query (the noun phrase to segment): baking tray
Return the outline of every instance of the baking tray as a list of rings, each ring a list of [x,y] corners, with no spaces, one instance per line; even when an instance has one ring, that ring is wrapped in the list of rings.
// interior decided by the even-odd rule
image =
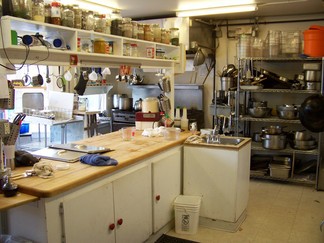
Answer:
[[[81,152],[72,151],[61,149],[48,148],[44,148],[30,153],[37,157],[65,162],[72,163],[79,161],[80,157],[86,154],[87,153]]]
[[[102,153],[112,151],[110,148],[102,147],[100,146],[84,145],[72,143],[69,143],[65,144],[54,144],[49,146],[50,148],[61,149],[72,151],[81,152],[91,154],[98,153]]]

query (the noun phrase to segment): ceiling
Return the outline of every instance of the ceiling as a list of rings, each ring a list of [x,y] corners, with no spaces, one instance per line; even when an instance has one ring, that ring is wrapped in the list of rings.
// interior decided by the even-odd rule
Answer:
[[[202,3],[210,4],[218,1],[225,3],[221,0],[153,0],[149,1],[145,0],[101,0],[99,4],[105,4],[109,6],[121,9],[121,15],[124,17],[130,17],[136,20],[171,17],[176,17],[175,12],[183,8],[198,6],[203,6]],[[307,14],[317,14],[324,13],[324,0],[255,0],[258,6],[258,10],[255,12],[225,15],[220,15],[208,16],[217,19],[234,19],[269,16],[281,16]]]

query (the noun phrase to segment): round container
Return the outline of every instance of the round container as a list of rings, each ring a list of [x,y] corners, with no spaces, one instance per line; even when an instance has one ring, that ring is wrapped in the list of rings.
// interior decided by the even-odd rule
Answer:
[[[145,40],[144,39],[144,25],[139,23],[138,22],[137,29],[137,39]]]
[[[220,78],[221,86],[221,90],[225,91],[230,90],[228,89],[234,87],[234,81],[232,77],[222,77]]]
[[[119,107],[117,107],[121,110],[131,110],[132,108],[133,99],[132,98],[124,97],[120,97],[119,100]]]
[[[118,109],[119,105],[119,98],[123,95],[119,94],[114,94],[113,97],[113,107],[114,109]]]
[[[178,46],[179,44],[179,28],[170,28],[170,41],[172,45]]]
[[[51,3],[51,23],[57,25],[61,25],[61,4],[58,2],[55,1]]]
[[[94,53],[101,53],[105,54],[106,53],[107,45],[105,40],[101,38],[98,38],[94,40]]]
[[[74,12],[74,28],[81,29],[82,27],[82,9],[80,9],[78,4],[73,4],[73,7],[72,8]]]
[[[170,44],[170,31],[163,28],[161,30],[161,42],[165,44]]]
[[[153,29],[151,24],[145,24],[144,27],[144,40],[150,41],[154,41],[154,36]]]
[[[319,82],[321,79],[321,71],[311,70],[305,70],[304,79],[306,81],[315,82]]]
[[[132,21],[132,38],[136,39],[138,38],[137,34],[138,36],[138,23],[136,21]]]
[[[45,22],[45,8],[44,1],[42,0],[34,0],[32,6],[32,19],[39,22]]]
[[[25,19],[32,19],[32,0],[23,0],[25,1],[17,0],[11,0],[12,4],[13,16]],[[5,3],[4,0],[3,2]]]
[[[62,25],[64,26],[73,28],[74,26],[74,20],[75,18],[73,9],[72,5],[67,5],[63,7],[65,8],[64,9],[62,13]]]
[[[44,13],[45,19],[45,23],[51,23],[51,5],[49,4],[45,4]]]
[[[137,44],[133,43],[131,44],[130,45],[130,55],[133,57],[138,57],[138,48]]]
[[[276,150],[285,149],[286,147],[287,142],[286,141],[286,135],[281,135],[265,134],[262,138],[262,144],[263,148]]]
[[[153,30],[154,38],[154,42],[161,42],[161,29],[159,25],[160,24],[153,24]]]
[[[273,109],[266,107],[252,107],[254,108],[249,108],[248,111],[249,115],[250,115],[255,118],[260,118],[269,117],[271,114],[271,110]]]
[[[145,98],[142,102],[142,112],[147,113],[151,112],[154,113],[159,112],[159,106],[158,99],[154,97],[149,97]]]
[[[324,40],[324,29],[320,28],[316,26],[312,26],[311,29],[304,31],[304,53],[312,57],[323,57],[324,55],[324,44],[323,46]]]
[[[166,129],[165,127],[164,134],[164,139],[170,141],[178,140],[179,138],[179,137],[181,130],[180,128],[167,127]]]
[[[123,27],[122,28],[123,36],[125,37],[132,38],[133,34],[133,32],[132,34],[133,28],[132,19],[130,18],[123,18],[122,25]]]

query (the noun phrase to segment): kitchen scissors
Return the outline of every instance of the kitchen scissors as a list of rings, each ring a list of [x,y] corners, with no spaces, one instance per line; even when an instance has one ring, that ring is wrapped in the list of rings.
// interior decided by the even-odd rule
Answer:
[[[21,125],[22,121],[25,119],[26,115],[27,114],[22,113],[18,113],[14,119],[13,122],[13,124],[17,125]]]

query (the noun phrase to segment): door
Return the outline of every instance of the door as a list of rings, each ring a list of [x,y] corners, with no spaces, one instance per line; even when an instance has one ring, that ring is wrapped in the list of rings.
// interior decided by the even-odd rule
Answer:
[[[75,242],[82,243],[94,242],[98,243],[111,242],[115,242],[115,231],[109,229],[109,225],[114,224],[113,197],[113,192],[112,183],[100,187],[67,200],[63,200],[64,220],[64,228],[66,240],[67,243],[71,243]]]
[[[121,243],[127,242],[140,243],[148,239],[152,232],[151,227],[152,222],[151,203],[150,197],[151,193],[151,182],[149,166],[145,165],[144,167],[137,169],[137,170],[118,179],[113,182],[114,199],[116,234],[116,242]]]
[[[158,160],[153,162],[152,167],[153,189],[153,230],[155,234],[159,230],[174,218],[174,211],[173,202],[177,196],[181,194],[181,154],[182,149],[178,148],[166,153],[164,157],[159,157]]]

